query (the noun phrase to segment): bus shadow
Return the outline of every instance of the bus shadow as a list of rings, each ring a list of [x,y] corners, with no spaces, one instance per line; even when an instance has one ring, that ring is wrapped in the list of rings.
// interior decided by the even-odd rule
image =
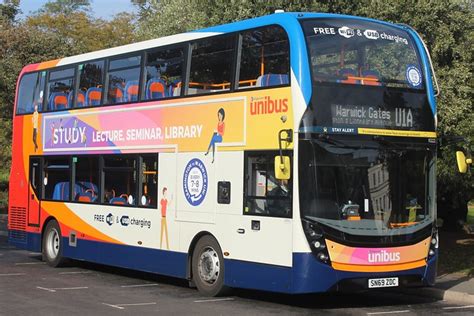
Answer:
[[[439,301],[438,299],[413,295],[412,292],[404,293],[403,289],[395,290],[381,290],[357,292],[353,293],[339,292],[318,293],[310,294],[287,294],[235,288],[230,291],[229,296],[249,301],[262,302],[309,309],[362,308],[424,304]],[[199,296],[199,292],[195,289],[190,289],[188,280],[128,269],[89,262],[73,260],[69,260],[63,267],[68,268],[74,267],[106,274],[120,276],[145,282],[150,282],[171,286],[185,290],[189,290],[188,294]],[[40,254],[28,256],[39,261],[43,258]]]
[[[380,307],[404,305],[413,305],[430,303],[438,301],[436,299],[416,296],[409,294],[405,294],[401,291],[386,290],[368,291],[351,293],[339,292],[318,293],[308,294],[287,294],[275,293],[251,290],[235,289],[232,295],[245,299],[263,301],[270,303],[281,304],[296,307],[314,309],[358,308]]]

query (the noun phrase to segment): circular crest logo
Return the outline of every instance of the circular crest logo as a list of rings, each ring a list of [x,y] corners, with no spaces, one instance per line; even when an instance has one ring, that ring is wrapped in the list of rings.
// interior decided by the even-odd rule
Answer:
[[[208,177],[206,169],[204,163],[200,159],[194,158],[188,162],[185,168],[183,178],[183,186],[184,194],[187,200],[191,205],[196,206],[200,205],[204,199],[206,195],[208,187]]]
[[[421,71],[415,66],[413,65],[411,65],[407,67],[406,74],[406,78],[411,87],[416,87],[420,86],[422,82],[422,78]]]

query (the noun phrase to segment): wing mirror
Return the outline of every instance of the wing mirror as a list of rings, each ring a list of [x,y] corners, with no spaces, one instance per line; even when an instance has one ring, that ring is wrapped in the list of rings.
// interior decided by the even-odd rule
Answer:
[[[460,173],[466,173],[468,168],[469,167],[467,166],[472,164],[472,159],[470,158],[466,158],[465,154],[461,151],[457,151],[456,153],[456,157],[458,169]]]

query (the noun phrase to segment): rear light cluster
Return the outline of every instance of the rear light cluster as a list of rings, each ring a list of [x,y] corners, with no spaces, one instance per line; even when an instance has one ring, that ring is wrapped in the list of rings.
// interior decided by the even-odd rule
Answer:
[[[305,234],[309,243],[311,249],[313,253],[319,261],[326,264],[330,264],[330,260],[326,244],[324,239],[322,230],[314,223],[308,222],[310,221],[303,220],[303,225]]]
[[[433,232],[430,244],[428,255],[428,259],[430,259],[436,255],[438,247],[439,247],[439,236],[438,231],[436,228]]]

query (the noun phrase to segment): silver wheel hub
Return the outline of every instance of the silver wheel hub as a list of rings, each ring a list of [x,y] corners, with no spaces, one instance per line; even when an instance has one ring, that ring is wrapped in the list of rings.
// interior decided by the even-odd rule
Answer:
[[[199,257],[198,268],[200,279],[209,284],[213,284],[218,278],[220,270],[220,266],[219,257],[217,253],[214,249],[210,247],[206,247]]]
[[[54,260],[58,256],[60,245],[60,237],[58,231],[54,228],[49,231],[49,232],[46,238],[46,251],[49,258]]]

